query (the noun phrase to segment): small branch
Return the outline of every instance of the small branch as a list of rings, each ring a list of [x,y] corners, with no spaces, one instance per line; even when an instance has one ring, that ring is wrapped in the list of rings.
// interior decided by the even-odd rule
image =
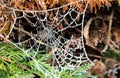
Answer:
[[[88,54],[88,56],[89,56],[101,59],[104,57],[101,56],[92,54]]]
[[[45,45],[45,43],[41,41],[37,40],[32,36],[35,35],[28,32],[23,29],[19,29],[19,28],[14,26],[14,29],[22,32],[26,34],[31,37],[31,38],[35,40],[35,42],[40,44]]]
[[[119,48],[119,47],[115,42],[111,40],[110,42],[117,48]]]
[[[100,52],[106,52],[106,51],[108,48],[110,44],[111,38],[111,30],[112,24],[112,20],[114,13],[114,11],[112,11],[109,22],[109,26],[107,36],[107,43],[103,50]]]

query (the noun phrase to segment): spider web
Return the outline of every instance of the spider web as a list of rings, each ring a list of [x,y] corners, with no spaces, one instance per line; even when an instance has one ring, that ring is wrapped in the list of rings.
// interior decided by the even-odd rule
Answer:
[[[3,33],[1,36],[4,38],[7,38],[9,42],[16,46],[32,59],[35,63],[37,68],[43,73],[47,76],[52,74],[52,76],[56,78],[60,75],[56,76],[55,73],[59,68],[62,71],[70,69],[71,70],[75,70],[75,68],[79,66],[83,63],[85,62],[89,62],[92,63],[88,57],[85,49],[83,36],[84,22],[85,13],[88,5],[88,2],[86,5],[83,11],[81,12],[78,11],[78,7],[73,7],[74,4],[83,1],[79,1],[69,4],[56,8],[45,10],[39,10],[41,11],[35,10],[22,10],[11,7],[1,4],[0,5],[1,6],[4,8],[8,9],[11,13],[13,17],[12,18],[14,19],[12,19],[9,33],[4,37]],[[51,65],[54,67],[56,67],[56,71],[49,72],[36,61],[36,56],[42,48],[43,44],[47,48],[46,52],[48,53],[51,54],[53,60]],[[9,19],[2,19],[3,15],[1,18],[1,19],[4,24],[0,30],[1,33],[3,30],[7,25]],[[81,33],[78,33],[78,35],[75,35],[74,31],[75,29],[79,29]],[[61,12],[65,7],[69,7],[69,8],[65,13]],[[33,54],[31,55],[30,53],[32,50]],[[14,39],[12,40],[11,41],[11,36]]]

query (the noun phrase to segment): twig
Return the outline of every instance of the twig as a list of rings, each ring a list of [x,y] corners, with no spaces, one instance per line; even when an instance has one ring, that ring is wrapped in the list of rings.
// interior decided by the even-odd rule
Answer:
[[[88,56],[89,56],[101,59],[104,57],[101,56],[92,54],[88,54]]]
[[[111,30],[112,24],[112,20],[114,13],[114,12],[113,10],[110,16],[109,25],[107,37],[107,43],[103,50],[100,52],[106,52],[106,51],[108,48],[110,44],[111,38]]]
[[[16,30],[20,30],[19,31],[23,32],[29,36],[31,36],[31,38],[35,40],[35,42],[40,44],[45,45],[45,43],[41,41],[37,40],[32,36],[34,35],[28,32],[23,29],[19,29],[19,28],[14,26],[15,31]]]
[[[119,47],[115,42],[111,40],[110,42],[117,48],[119,48]]]

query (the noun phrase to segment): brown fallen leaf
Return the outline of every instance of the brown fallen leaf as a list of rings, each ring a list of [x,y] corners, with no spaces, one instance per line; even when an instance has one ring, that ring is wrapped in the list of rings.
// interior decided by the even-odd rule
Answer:
[[[94,74],[98,76],[98,78],[103,78],[104,76],[105,71],[106,73],[106,67],[104,63],[100,61],[96,60],[92,61],[94,62],[94,66],[91,67],[88,72],[88,77]]]
[[[93,32],[90,31],[90,26],[93,20],[95,19],[96,17],[95,18],[94,17],[89,19],[87,22],[84,28],[84,38],[85,38],[86,44],[87,46],[89,46],[94,49],[100,51],[100,49],[98,49],[96,46],[97,46],[98,42],[99,42],[101,35],[98,30],[95,30],[95,32],[94,32],[94,29]],[[90,33],[92,33],[92,36],[89,35]],[[93,33],[95,33],[93,34]],[[97,36],[95,37],[95,36]],[[97,31],[97,32],[96,31]],[[97,34],[97,35],[96,34]],[[98,36],[99,36],[99,37]],[[94,38],[94,39],[93,39]]]

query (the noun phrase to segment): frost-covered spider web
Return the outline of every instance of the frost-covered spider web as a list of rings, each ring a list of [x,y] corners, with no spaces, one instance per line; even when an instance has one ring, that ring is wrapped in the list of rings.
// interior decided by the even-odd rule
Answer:
[[[2,9],[5,8],[9,11],[5,11],[5,12],[7,15],[7,16],[1,15],[1,21],[3,24],[1,27],[0,31],[2,34],[0,35],[9,41],[9,42],[13,44],[21,50],[33,60],[35,61],[36,66],[38,69],[39,70],[46,75],[51,75],[51,73],[54,77],[58,77],[56,76],[54,76],[55,71],[50,72],[45,70],[45,68],[40,65],[35,59],[36,59],[36,56],[43,47],[40,46],[44,46],[46,48],[46,52],[52,55],[52,61],[51,65],[55,68],[61,70],[61,71],[70,69],[71,70],[75,70],[75,68],[79,66],[83,63],[88,62],[92,63],[88,57],[84,46],[83,32],[84,26],[84,20],[85,14],[88,4],[88,2],[84,7],[84,8],[80,13],[79,8],[74,4],[82,2],[80,0],[73,3],[67,4],[57,8],[48,9],[44,10],[22,10],[16,7],[11,7],[4,4],[0,3],[0,7],[1,5]],[[4,32],[6,27],[7,29],[9,25],[7,24],[10,24],[10,29],[8,33]],[[5,17],[9,16],[12,18],[10,19],[6,18]],[[63,12],[66,7],[68,7],[68,9]],[[31,55],[30,53],[32,50],[33,54]],[[40,70],[43,69],[44,71]],[[8,14],[6,13],[9,12]]]

